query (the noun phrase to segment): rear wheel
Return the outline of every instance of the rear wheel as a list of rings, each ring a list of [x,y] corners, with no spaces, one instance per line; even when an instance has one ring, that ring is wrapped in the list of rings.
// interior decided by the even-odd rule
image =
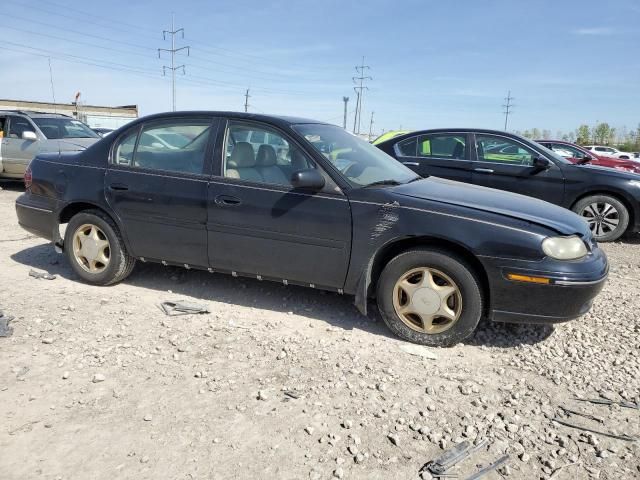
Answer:
[[[577,202],[573,207],[573,211],[581,216],[587,221],[592,232],[596,240],[600,242],[607,242],[614,241],[621,237],[625,232],[629,224],[629,213],[625,205],[617,199],[608,195],[594,195],[584,198]]]
[[[473,333],[481,317],[483,306],[480,284],[472,268],[461,258],[446,251],[426,248],[409,250],[395,257],[386,265],[379,279],[377,290],[377,299],[382,318],[390,329],[401,338],[416,343],[432,346],[451,346],[465,339]]]
[[[74,272],[86,282],[98,285],[109,285],[121,281],[131,273],[135,264],[135,259],[128,254],[118,228],[110,217],[98,210],[88,210],[79,213],[72,217],[66,229],[64,245],[67,256]]]

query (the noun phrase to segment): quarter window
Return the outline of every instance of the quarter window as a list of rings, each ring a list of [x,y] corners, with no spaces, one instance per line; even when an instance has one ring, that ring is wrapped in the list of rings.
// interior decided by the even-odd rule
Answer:
[[[403,157],[413,157],[417,156],[417,137],[411,137],[413,138],[406,139],[402,141],[397,143],[395,147],[397,155]]]
[[[115,152],[115,163],[137,168],[195,174],[203,173],[204,161],[212,122],[204,120],[195,120],[159,124],[144,126],[141,131],[136,131],[124,136],[117,145]]]
[[[316,167],[314,162],[296,146],[290,143],[285,137],[270,129],[238,122],[231,123],[226,136],[224,170],[224,177],[287,186],[291,185],[290,179],[293,172]]]
[[[536,155],[536,153],[520,144],[508,138],[485,135],[476,135],[476,144],[478,159],[479,161],[492,162],[520,166],[529,166],[533,165],[533,159]]]
[[[443,159],[467,159],[466,148],[466,135],[436,134],[429,135],[423,135],[418,138],[418,156],[423,157],[429,157]]]

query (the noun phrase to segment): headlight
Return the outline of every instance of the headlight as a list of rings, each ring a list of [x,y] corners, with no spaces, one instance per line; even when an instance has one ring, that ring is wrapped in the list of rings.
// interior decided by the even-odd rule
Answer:
[[[574,260],[584,257],[588,252],[585,244],[578,236],[570,236],[568,237],[547,237],[542,243],[543,252],[548,256],[558,260]]]

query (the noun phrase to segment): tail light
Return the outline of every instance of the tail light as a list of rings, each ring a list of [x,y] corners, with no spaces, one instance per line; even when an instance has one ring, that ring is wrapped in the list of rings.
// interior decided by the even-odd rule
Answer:
[[[28,189],[31,187],[33,178],[32,173],[32,171],[30,165],[26,168],[24,176],[24,181],[26,189]]]

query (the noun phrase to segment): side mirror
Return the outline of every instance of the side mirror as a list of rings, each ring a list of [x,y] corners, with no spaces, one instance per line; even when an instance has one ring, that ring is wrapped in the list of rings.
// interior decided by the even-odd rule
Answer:
[[[32,131],[23,131],[22,134],[22,139],[25,140],[32,141],[36,141],[37,139],[37,135]]]
[[[325,179],[317,169],[306,169],[304,170],[300,170],[293,173],[291,179],[291,185],[295,188],[314,190],[321,190],[325,185]]]
[[[550,168],[551,166],[551,162],[547,159],[546,158],[537,156],[533,158],[533,162],[532,166],[537,170],[546,170]]]

